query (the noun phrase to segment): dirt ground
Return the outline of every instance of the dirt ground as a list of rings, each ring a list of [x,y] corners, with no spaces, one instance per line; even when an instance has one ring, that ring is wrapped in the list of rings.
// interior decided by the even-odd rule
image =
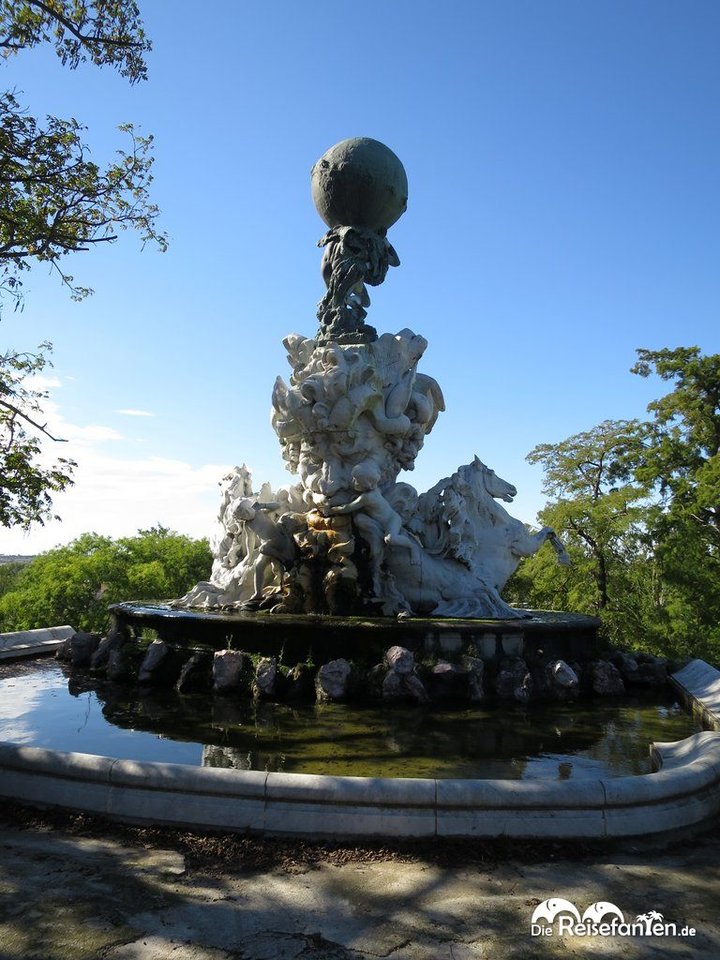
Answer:
[[[5,803],[0,814],[0,960],[347,960],[441,960],[572,957],[675,958],[720,957],[720,827],[663,848],[630,841],[622,844],[538,843],[499,841],[412,842],[355,845],[186,833],[168,829],[125,826],[82,815],[35,811]],[[695,935],[565,935],[533,936],[530,923],[535,907],[549,898],[565,898],[582,913],[592,904],[608,902],[619,907],[627,921],[654,910],[666,921],[695,929]]]

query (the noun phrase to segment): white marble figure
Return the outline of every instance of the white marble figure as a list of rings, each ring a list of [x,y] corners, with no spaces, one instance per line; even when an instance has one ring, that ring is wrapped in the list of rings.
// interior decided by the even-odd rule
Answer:
[[[280,500],[268,503],[260,502],[251,498],[244,498],[236,504],[235,517],[244,524],[245,530],[254,532],[257,539],[254,550],[248,553],[253,579],[253,594],[247,602],[251,604],[260,602],[264,597],[264,589],[266,578],[266,572],[270,567],[275,580],[279,580],[279,588],[282,589],[285,570],[291,566],[299,550],[292,536],[303,528],[303,523],[295,514],[288,512],[289,498],[287,491],[280,489]]]
[[[500,593],[522,557],[533,555],[547,539],[563,563],[568,555],[549,527],[533,534],[501,505],[514,499],[516,490],[476,458],[420,495],[411,485],[397,480],[400,471],[413,469],[415,458],[445,405],[437,381],[416,371],[427,341],[406,329],[394,336],[387,333],[371,343],[321,343],[294,335],[284,340],[292,370],[288,385],[278,377],[273,393],[273,423],[289,470],[299,476],[299,484],[274,492],[265,486],[255,495],[247,468],[238,468],[223,481],[219,534],[214,541],[214,564],[210,583],[199,584],[181,602],[188,605],[217,607],[274,604],[286,611],[348,613],[367,611],[462,617],[513,617],[519,615],[502,600]]]
[[[501,599],[501,591],[523,557],[534,555],[546,540],[550,541],[561,563],[569,563],[569,557],[553,530],[547,527],[534,534],[520,521],[510,516],[497,499],[510,503],[517,492],[514,486],[503,480],[476,457],[473,462],[460,468],[450,478],[446,478],[417,498],[406,526],[422,542],[422,550],[410,567],[398,557],[390,556],[386,565],[394,577],[395,584],[414,608],[439,615],[458,617],[514,617],[518,614]],[[437,601],[430,611],[428,605]]]
[[[380,471],[379,488],[384,490],[393,483],[401,469],[413,469],[415,457],[444,407],[442,392],[434,379],[416,374],[416,366],[428,343],[407,329],[396,335],[385,334],[372,343],[347,346],[332,344],[324,346],[298,336],[286,337],[285,344],[293,370],[289,387],[278,377],[273,394],[273,426],[281,442],[283,455],[291,472],[299,474],[308,505],[323,508],[346,502],[353,496],[351,469],[363,460],[374,459]]]
[[[445,402],[436,380],[416,370],[428,343],[409,329],[379,336],[365,321],[369,299],[366,285],[377,286],[399,261],[386,233],[407,208],[407,177],[401,162],[387,146],[361,136],[334,145],[314,165],[311,176],[313,202],[329,230],[319,243],[324,249],[322,271],[327,291],[318,308],[320,327],[314,340],[295,334],[284,339],[292,372],[287,383],[278,377],[272,395],[272,421],[288,470],[299,477],[296,485],[274,493],[266,485],[256,494],[245,466],[224,478],[211,581],[197,585],[179,603],[204,606],[269,606],[283,612],[321,614],[410,613],[460,617],[518,617],[502,599],[500,593],[522,557],[531,555],[548,539],[562,562],[568,562],[562,545],[549,527],[535,534],[507,513],[500,501],[511,502],[517,491],[476,458],[420,495],[411,485],[397,480],[402,469],[410,471]]]
[[[440,481],[431,490],[419,497],[415,516],[409,527],[417,530],[429,554],[455,557],[484,581],[500,592],[515,571],[521,559],[533,555],[547,539],[551,542],[560,563],[569,564],[569,557],[554,531],[548,526],[533,534],[524,523],[512,517],[498,500],[511,503],[518,492],[514,486],[500,477],[475,456],[473,463],[460,467],[453,476]]]
[[[294,534],[303,528],[304,524],[296,509],[303,509],[301,493],[298,488],[285,487],[275,492],[265,483],[258,494],[252,492],[252,480],[247,466],[237,467],[221,481],[221,502],[215,535],[210,539],[213,562],[210,582],[200,582],[179,601],[178,605],[211,608],[230,607],[259,601],[263,597],[267,570],[271,568],[270,589],[281,588],[285,570],[295,557]]]

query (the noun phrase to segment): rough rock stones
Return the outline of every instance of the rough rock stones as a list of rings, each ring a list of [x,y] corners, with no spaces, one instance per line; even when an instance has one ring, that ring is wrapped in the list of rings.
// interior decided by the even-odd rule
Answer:
[[[533,681],[526,662],[520,658],[507,658],[502,661],[495,681],[495,692],[500,699],[514,699],[524,704],[529,701],[533,686]]]
[[[594,693],[603,696],[619,695],[625,692],[625,685],[618,669],[611,662],[604,660],[597,660],[592,663],[590,670],[591,687]]]
[[[239,689],[250,664],[249,658],[243,652],[226,649],[214,653],[212,672],[214,690],[218,693],[230,693]]]
[[[274,700],[280,696],[284,678],[278,667],[277,657],[262,658],[258,663],[252,689],[255,699]]]
[[[385,664],[389,667],[382,682],[381,692],[384,700],[391,700],[408,699],[423,703],[429,700],[428,694],[422,682],[415,672],[415,662],[413,653],[402,646],[393,646],[385,653]]]
[[[321,666],[317,674],[315,684],[318,701],[342,701],[347,699],[352,675],[352,666],[347,660],[339,658]]]

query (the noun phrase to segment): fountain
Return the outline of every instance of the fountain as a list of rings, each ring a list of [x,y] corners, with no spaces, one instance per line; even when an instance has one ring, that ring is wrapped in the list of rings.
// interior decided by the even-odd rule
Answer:
[[[407,178],[401,162],[387,146],[368,138],[354,138],[335,145],[318,160],[311,172],[312,196],[318,212],[329,229],[319,242],[326,293],[318,305],[319,328],[313,339],[294,333],[283,340],[292,372],[287,383],[278,376],[272,394],[272,422],[288,469],[300,482],[274,491],[266,483],[256,492],[246,466],[238,467],[223,480],[211,578],[171,605],[119,604],[112,609],[120,632],[149,625],[170,643],[236,639],[240,646],[273,655],[290,644],[300,660],[310,652],[348,656],[354,649],[403,643],[415,650],[452,647],[459,635],[461,647],[490,661],[527,652],[527,644],[551,658],[595,655],[597,620],[569,615],[541,615],[509,607],[500,594],[522,558],[534,554],[547,540],[562,564],[570,561],[559,539],[549,527],[533,533],[505,510],[517,491],[476,456],[422,494],[397,476],[413,469],[417,455],[446,405],[437,380],[417,369],[428,343],[408,328],[380,335],[366,321],[370,286],[378,285],[400,261],[386,234],[407,208]]]
[[[399,258],[387,239],[387,230],[407,208],[407,179],[401,161],[381,142],[359,137],[333,146],[314,166],[311,174],[313,202],[329,229],[319,242],[323,248],[322,273],[327,289],[318,309],[319,329],[313,339],[295,334],[284,339],[292,371],[288,385],[278,377],[272,394],[272,421],[289,471],[301,478],[295,486],[253,493],[250,474],[242,467],[225,479],[221,511],[222,535],[216,545],[212,581],[198,586],[181,601],[187,606],[259,608],[294,614],[372,614],[515,619],[524,615],[503,602],[500,593],[522,557],[531,555],[548,539],[564,563],[568,559],[555,533],[547,528],[534,535],[509,515],[499,501],[511,502],[517,491],[476,457],[422,494],[397,478],[401,470],[412,470],[417,455],[445,405],[439,383],[417,369],[428,342],[407,328],[379,335],[365,320],[370,302],[366,285],[379,285]]]
[[[437,380],[417,369],[428,343],[409,329],[380,334],[366,322],[370,286],[377,286],[400,261],[386,234],[407,206],[407,177],[400,161],[384,144],[363,137],[332,146],[312,168],[312,196],[328,230],[319,242],[326,292],[318,306],[319,327],[314,338],[291,334],[284,341],[291,369],[288,383],[278,377],[272,393],[272,424],[295,484],[274,491],[266,484],[256,491],[246,466],[237,467],[223,482],[211,577],[178,600],[161,603],[123,603],[112,606],[113,627],[104,639],[74,633],[57,654],[71,663],[73,689],[102,685],[105,710],[127,726],[158,725],[147,691],[174,689],[189,705],[193,696],[223,735],[202,752],[206,761],[241,766],[246,748],[228,743],[222,730],[242,726],[241,702],[279,701],[287,716],[301,700],[336,701],[367,698],[387,704],[459,701],[469,713],[482,701],[506,701],[516,711],[533,699],[547,700],[555,728],[563,711],[575,723],[571,702],[582,694],[615,695],[631,687],[668,687],[668,664],[660,658],[603,649],[594,617],[513,609],[501,594],[518,563],[548,542],[562,564],[569,559],[553,529],[533,533],[505,510],[517,491],[476,456],[422,494],[398,476],[410,469],[445,405]],[[313,836],[441,836],[612,837],[665,832],[705,821],[720,811],[720,735],[704,730],[676,743],[652,745],[655,773],[567,782],[569,765],[562,762],[558,780],[444,779],[438,764],[413,777],[304,775],[266,769],[218,769],[122,759],[0,742],[0,794],[28,802],[64,806],[132,820]],[[673,678],[679,689],[717,725],[720,673],[696,660]],[[527,723],[535,727],[537,715],[527,710]],[[488,734],[484,722],[473,740]]]

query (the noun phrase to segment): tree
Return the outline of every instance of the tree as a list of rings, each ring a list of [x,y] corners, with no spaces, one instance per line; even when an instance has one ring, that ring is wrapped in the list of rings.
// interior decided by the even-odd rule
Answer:
[[[142,54],[151,50],[151,44],[146,38],[136,3],[131,0],[27,0],[0,0],[0,47],[8,55],[44,42],[52,42],[63,64],[73,69],[88,59],[96,65],[110,64],[117,67],[121,75],[133,82],[146,78],[146,66]]]
[[[720,354],[703,356],[698,347],[655,350],[639,349],[637,362],[630,371],[644,377],[655,375],[675,385],[673,390],[649,404],[648,411],[654,415],[648,442],[636,473],[643,482],[656,484],[660,502],[650,520],[663,587],[662,615],[666,643],[679,653],[693,653],[702,650],[716,657],[720,651]]]
[[[654,373],[666,381],[676,381],[676,386],[671,392],[649,404],[648,409],[654,416],[652,439],[638,474],[656,483],[670,516],[679,517],[691,510],[693,518],[716,555],[720,547],[720,386],[720,354],[702,356],[698,347],[656,350],[639,349],[637,362],[630,371],[645,378]]]
[[[650,552],[645,523],[650,488],[634,479],[634,469],[644,450],[648,431],[647,425],[636,421],[606,421],[594,428],[554,444],[539,444],[528,456],[529,463],[541,463],[545,471],[544,492],[552,498],[539,515],[540,523],[553,527],[566,544],[572,563],[570,567],[560,567],[551,562],[544,550],[523,563],[510,587],[512,600],[527,606],[565,609],[602,616],[606,636],[620,641],[637,630],[646,591],[639,594],[637,580],[648,580],[651,574]]]
[[[107,624],[109,604],[126,600],[154,600],[181,596],[197,582],[208,579],[212,561],[207,542],[180,535],[161,526],[118,540],[92,533],[85,534],[68,545],[44,553],[24,566],[6,593],[0,597],[0,632],[68,623],[76,628],[102,632]]]
[[[0,562],[0,597],[14,587],[27,561]]]
[[[546,474],[545,492],[553,498],[539,515],[540,522],[554,527],[567,542],[574,565],[569,570],[550,566],[543,552],[522,563],[510,586],[510,600],[526,606],[543,606],[598,613],[610,639],[673,656],[700,656],[720,662],[720,354],[703,356],[697,346],[653,351],[641,348],[631,372],[644,377],[655,375],[674,385],[672,390],[648,405],[649,421],[609,421],[557,444],[540,444],[527,458],[544,466]]]
[[[48,363],[47,354],[50,344],[41,344],[37,353],[6,352],[0,359],[0,525],[7,527],[18,526],[27,529],[34,523],[42,523],[52,512],[52,494],[64,490],[72,481],[72,474],[75,462],[67,458],[59,458],[53,466],[46,467],[37,459],[40,453],[39,434],[56,440],[41,421],[41,401],[47,398],[47,393],[27,387],[26,378],[43,370]]]
[[[117,151],[117,159],[103,169],[92,161],[78,120],[48,117],[42,123],[22,108],[14,91],[0,92],[0,311],[4,303],[22,304],[22,274],[34,264],[48,264],[77,300],[93,291],[78,284],[64,266],[64,257],[116,239],[120,229],[136,228],[144,242],[153,241],[164,251],[167,238],[157,230],[158,208],[150,202],[148,189],[152,181],[152,137],[140,137],[129,123],[120,127],[128,145]],[[42,43],[51,43],[62,62],[72,70],[84,62],[112,66],[132,84],[146,77],[145,53],[150,50],[135,1],[127,0],[0,0],[0,50],[7,57]],[[41,402],[47,395],[23,385],[24,378],[41,370],[48,362],[49,344],[43,344],[36,353],[9,350],[0,355],[0,525],[27,527],[50,516],[52,496],[72,482],[72,461],[61,458],[49,469],[38,460],[42,439],[57,440],[42,422]]]
[[[7,92],[0,94],[0,290],[20,303],[21,287],[20,274],[35,262],[48,264],[56,271],[75,299],[81,299],[93,291],[78,285],[63,266],[63,258],[69,254],[88,250],[92,246],[117,240],[118,229],[136,228],[144,241],[155,240],[163,250],[167,240],[154,228],[159,209],[149,202],[148,188],[152,180],[151,137],[139,137],[128,123],[119,128],[129,136],[129,150],[118,150],[119,159],[102,170],[90,159],[81,135],[84,128],[76,121],[49,117],[44,128],[22,110],[14,94]]]
[[[22,273],[35,262],[50,264],[77,299],[92,291],[76,284],[61,262],[67,254],[88,250],[91,246],[116,240],[118,229],[134,227],[145,241],[152,240],[165,250],[167,238],[156,230],[158,208],[149,201],[148,187],[152,181],[151,137],[138,137],[130,123],[119,127],[128,137],[129,147],[118,151],[119,159],[102,170],[89,159],[89,150],[82,140],[83,127],[74,119],[48,118],[43,125],[22,109],[13,91],[0,94],[0,292],[20,302]],[[10,55],[43,42],[52,42],[61,61],[73,69],[83,62],[113,66],[132,83],[147,77],[143,54],[150,49],[135,3],[130,0],[51,0],[0,0],[0,48]]]

